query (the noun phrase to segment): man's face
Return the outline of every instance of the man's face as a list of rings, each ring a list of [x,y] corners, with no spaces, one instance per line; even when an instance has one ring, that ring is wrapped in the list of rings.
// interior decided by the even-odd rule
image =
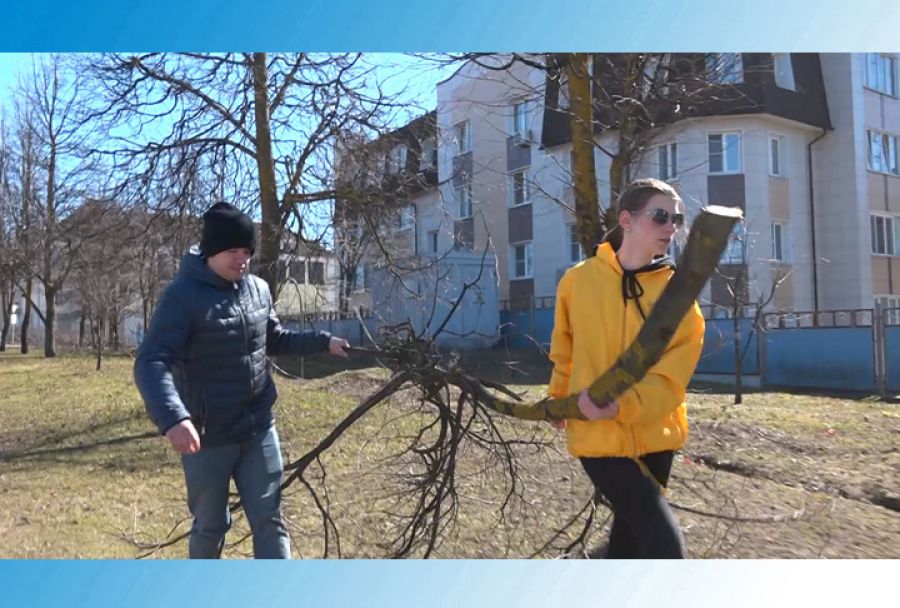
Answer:
[[[252,254],[250,250],[246,248],[235,248],[220,252],[208,258],[207,262],[210,268],[218,275],[227,281],[236,282],[240,280],[246,273],[248,269],[248,264]]]

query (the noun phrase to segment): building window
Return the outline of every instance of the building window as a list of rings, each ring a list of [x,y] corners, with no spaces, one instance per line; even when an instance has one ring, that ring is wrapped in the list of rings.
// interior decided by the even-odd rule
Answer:
[[[891,216],[870,215],[872,253],[878,255],[895,255],[895,247],[894,220]]]
[[[464,219],[473,217],[473,212],[472,193],[471,182],[468,176],[465,176],[464,181],[454,185],[455,196],[458,204],[459,214],[460,219]]]
[[[523,140],[530,140],[528,130],[528,103],[524,101],[513,104],[511,129],[513,137]]]
[[[576,263],[585,259],[585,256],[580,241],[577,226],[577,224],[569,224],[567,228],[568,236],[569,261],[572,263]]]
[[[300,284],[305,284],[306,280],[306,261],[294,261],[289,264],[289,277]]]
[[[354,284],[357,291],[362,291],[367,289],[366,276],[367,274],[365,265],[362,263],[358,263],[355,272],[355,280]]]
[[[430,137],[421,142],[421,147],[419,167],[420,171],[423,171],[435,168],[435,161],[436,151],[434,139]]]
[[[789,254],[788,229],[787,224],[779,222],[772,222],[772,258],[777,261],[782,262],[789,262],[790,258]]]
[[[743,83],[743,66],[741,53],[711,53],[706,55],[706,64],[707,78],[709,82],[717,84],[739,84]]]
[[[783,176],[783,161],[782,159],[784,147],[784,137],[772,135],[769,138],[769,173],[773,176]]]
[[[657,147],[658,177],[662,180],[672,180],[678,177],[677,154],[677,142],[670,142]]]
[[[404,144],[399,144],[393,147],[389,155],[389,174],[398,174],[406,169],[407,151],[407,146]]]
[[[715,174],[741,173],[741,134],[737,132],[708,134],[709,174]]]
[[[510,203],[511,206],[517,206],[530,203],[530,187],[524,170],[510,175],[509,181]]]
[[[723,253],[720,261],[724,264],[740,264],[744,263],[745,259],[746,232],[742,224],[737,224],[732,231],[727,247]]]
[[[896,175],[900,174],[898,170],[897,155],[897,137],[876,131],[868,130],[868,167],[872,171]]]
[[[289,262],[284,259],[280,259],[277,264],[278,274],[278,279],[279,283],[284,283],[289,282],[303,285],[306,281],[305,272],[305,261],[294,260]]]
[[[428,251],[434,254],[438,253],[439,231],[437,230],[433,230],[427,232],[427,243]]]
[[[468,121],[464,121],[454,126],[454,150],[456,155],[461,155],[471,151],[471,136],[470,125]]]
[[[790,53],[775,53],[773,56],[773,68],[776,86],[787,90],[796,91],[796,87]]]
[[[415,205],[409,204],[400,209],[398,212],[398,230],[407,230],[413,228],[415,224]]]
[[[570,96],[568,78],[564,73],[559,76],[559,86],[557,107],[561,110],[570,110]]]
[[[314,285],[325,285],[325,267],[323,262],[309,262],[309,284]]]
[[[881,306],[881,308],[885,315],[885,323],[892,326],[900,325],[900,296],[896,295],[876,295],[874,298],[875,302]]]
[[[510,266],[510,275],[512,279],[520,279],[531,278],[533,275],[533,246],[531,241],[528,241],[511,245]]]
[[[895,59],[891,56],[883,55],[876,53],[868,53],[866,56],[866,86],[871,89],[892,96],[896,96],[896,72]]]

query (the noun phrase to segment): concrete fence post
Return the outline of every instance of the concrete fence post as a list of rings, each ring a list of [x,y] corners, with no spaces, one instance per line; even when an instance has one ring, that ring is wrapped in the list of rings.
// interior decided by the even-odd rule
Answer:
[[[884,399],[887,397],[886,345],[885,340],[886,333],[885,328],[885,317],[884,310],[880,302],[876,300],[873,311],[872,324],[874,366],[875,370],[875,383],[880,396]]]

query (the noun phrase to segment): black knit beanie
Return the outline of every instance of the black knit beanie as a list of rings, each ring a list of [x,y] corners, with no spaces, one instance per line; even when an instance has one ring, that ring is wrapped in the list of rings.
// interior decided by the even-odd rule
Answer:
[[[223,251],[236,248],[248,248],[251,252],[255,252],[256,242],[255,230],[251,218],[229,203],[219,202],[212,206],[203,216],[203,228],[200,246],[202,255],[207,259]]]

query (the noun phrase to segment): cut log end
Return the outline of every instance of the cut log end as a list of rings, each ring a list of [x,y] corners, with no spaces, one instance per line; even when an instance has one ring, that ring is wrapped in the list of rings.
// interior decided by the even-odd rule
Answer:
[[[739,220],[743,219],[743,212],[740,207],[733,207],[718,205],[710,205],[702,208],[702,213]]]

